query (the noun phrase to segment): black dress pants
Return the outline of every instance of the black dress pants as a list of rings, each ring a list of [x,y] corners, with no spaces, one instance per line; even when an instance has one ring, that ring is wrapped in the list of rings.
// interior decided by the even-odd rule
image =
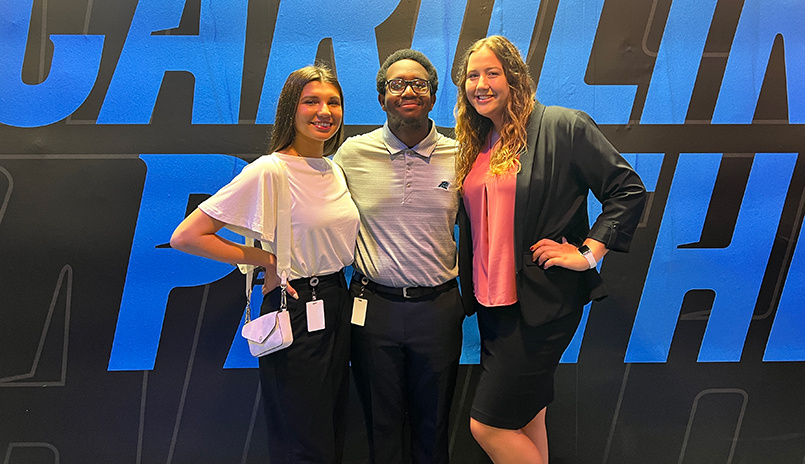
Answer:
[[[371,463],[382,464],[402,464],[406,417],[410,423],[411,459],[414,463],[448,463],[448,422],[462,344],[462,322],[465,315],[457,286],[452,287],[421,298],[409,299],[364,289],[363,296],[367,301],[366,317],[364,326],[353,325],[351,358],[354,378],[366,421]],[[361,283],[353,280],[350,290],[352,296],[360,295]]]
[[[349,390],[349,351],[351,304],[343,272],[321,277],[315,289],[317,299],[324,300],[325,329],[308,333],[306,310],[306,303],[312,300],[312,289],[307,278],[289,282],[299,295],[299,300],[287,297],[287,304],[295,340],[288,348],[259,358],[259,369],[268,429],[270,464],[323,464],[340,463],[342,459],[346,426],[346,412]],[[266,295],[261,312],[265,313],[279,308],[280,289],[276,289]]]

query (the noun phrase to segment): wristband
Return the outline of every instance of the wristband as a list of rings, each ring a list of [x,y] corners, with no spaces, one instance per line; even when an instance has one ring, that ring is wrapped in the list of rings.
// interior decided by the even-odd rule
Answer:
[[[589,265],[589,269],[594,269],[597,264],[596,260],[590,248],[586,245],[582,245],[577,249],[580,253],[587,261]]]

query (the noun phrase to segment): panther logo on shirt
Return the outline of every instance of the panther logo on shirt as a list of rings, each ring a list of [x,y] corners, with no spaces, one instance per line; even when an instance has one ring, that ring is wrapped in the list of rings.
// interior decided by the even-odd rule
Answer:
[[[449,186],[449,182],[447,181],[442,181],[437,187],[445,190],[448,190]]]

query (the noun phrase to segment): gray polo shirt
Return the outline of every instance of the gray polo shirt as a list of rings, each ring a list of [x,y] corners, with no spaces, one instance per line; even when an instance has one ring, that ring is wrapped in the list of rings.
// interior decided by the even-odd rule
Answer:
[[[392,287],[433,286],[443,283],[457,276],[456,244],[454,240],[454,228],[459,199],[455,186],[455,155],[457,146],[455,140],[437,133],[434,122],[430,120],[431,130],[427,137],[410,149],[390,131],[387,124],[371,132],[347,139],[334,156],[334,161],[343,168],[351,195],[360,213],[360,221],[354,268],[375,282]]]

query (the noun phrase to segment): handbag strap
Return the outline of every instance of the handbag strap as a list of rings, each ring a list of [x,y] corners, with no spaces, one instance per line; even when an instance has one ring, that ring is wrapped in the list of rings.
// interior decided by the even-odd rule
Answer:
[[[280,311],[287,310],[286,288],[291,266],[290,252],[291,248],[291,204],[290,191],[285,163],[276,156],[270,155],[269,159],[273,161],[277,167],[277,174],[272,180],[276,181],[277,187],[276,191],[277,197],[276,220],[277,229],[275,237],[276,244],[277,274],[281,280],[281,298]],[[246,323],[251,321],[251,295],[255,271],[258,269],[254,266],[239,266],[246,275],[246,296],[247,300],[246,315]],[[245,244],[249,246],[254,246],[254,239],[246,237]]]
[[[277,273],[281,279],[281,286],[283,291],[287,285],[288,277],[290,276],[291,264],[290,254],[291,244],[291,206],[290,191],[285,163],[276,156],[272,156],[276,164],[280,168],[277,178],[277,209],[276,224],[277,222],[276,241]]]

